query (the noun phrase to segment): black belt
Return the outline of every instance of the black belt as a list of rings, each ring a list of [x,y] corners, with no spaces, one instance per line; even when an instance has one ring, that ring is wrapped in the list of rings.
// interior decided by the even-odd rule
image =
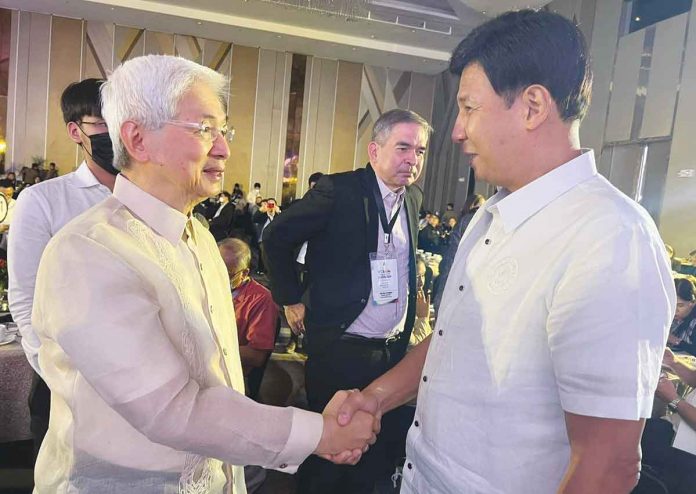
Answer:
[[[400,334],[386,338],[371,338],[360,335],[348,333],[343,333],[339,338],[340,341],[358,345],[362,345],[377,348],[382,348],[387,347],[397,342],[399,339]]]

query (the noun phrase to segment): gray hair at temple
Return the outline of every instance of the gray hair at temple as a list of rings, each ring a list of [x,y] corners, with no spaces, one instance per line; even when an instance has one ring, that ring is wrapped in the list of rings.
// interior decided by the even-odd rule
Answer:
[[[410,110],[397,109],[393,109],[382,114],[374,124],[372,132],[371,140],[381,145],[387,140],[394,126],[404,123],[420,125],[425,131],[429,137],[432,134],[433,130],[429,123],[417,113]]]
[[[231,275],[243,269],[249,269],[251,265],[251,251],[247,243],[242,240],[235,238],[228,238],[218,243],[219,250],[225,264],[227,266],[228,272]]]
[[[160,129],[166,121],[174,119],[177,113],[179,102],[193,85],[200,83],[208,85],[220,98],[224,105],[227,93],[228,81],[225,76],[209,68],[180,57],[160,55],[148,55],[134,58],[120,65],[108,78],[101,88],[102,102],[102,115],[108,126],[114,153],[113,166],[119,170],[129,165],[130,159],[120,137],[121,125],[128,120],[142,125],[149,130]]]

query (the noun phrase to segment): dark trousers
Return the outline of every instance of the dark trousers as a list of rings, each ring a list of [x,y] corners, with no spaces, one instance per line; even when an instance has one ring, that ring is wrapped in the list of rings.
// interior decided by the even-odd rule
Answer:
[[[40,447],[48,429],[49,422],[51,393],[49,388],[40,376],[34,372],[31,391],[29,397],[28,403],[30,412],[30,430],[32,434],[34,453],[34,459],[36,460]]]
[[[693,494],[696,490],[696,456],[671,446],[674,435],[672,424],[662,419],[647,419],[641,442],[641,446],[643,453],[643,464],[648,465],[654,470],[661,481],[667,486],[670,494]]]
[[[414,408],[402,407],[385,415],[381,420],[382,429],[375,444],[371,447],[356,466],[340,466],[315,456],[310,456],[301,466],[298,472],[298,494],[371,494],[377,482],[384,483],[392,474],[398,461],[404,456],[406,434],[413,418]],[[397,363],[388,346],[352,342],[339,339],[319,354],[310,353],[307,360],[305,382],[309,407],[312,411],[321,412],[336,392],[345,389],[362,389]]]

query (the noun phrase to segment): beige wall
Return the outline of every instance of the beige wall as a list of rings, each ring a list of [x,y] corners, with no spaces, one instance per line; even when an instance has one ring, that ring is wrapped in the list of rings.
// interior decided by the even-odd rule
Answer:
[[[580,128],[581,145],[595,149],[598,169],[618,187],[641,202],[655,218],[665,242],[672,245],[678,255],[683,256],[696,247],[696,178],[687,178],[689,171],[696,169],[696,43],[696,3],[690,12],[676,16],[634,33],[624,34],[621,23],[626,23],[623,0],[554,0],[547,7],[577,21],[590,44],[589,48],[594,76],[591,106]],[[438,80],[434,110],[435,133],[431,148],[425,185],[425,203],[428,208],[442,209],[446,202],[454,200],[457,208],[461,207],[467,193],[469,168],[456,146],[452,145],[447,134],[451,130],[456,112],[454,96],[457,85],[444,73]],[[476,183],[475,192],[491,191],[487,184]],[[629,152],[646,145],[649,152]],[[644,155],[644,165],[639,164]]]
[[[126,27],[103,22],[78,20],[30,12],[12,11],[12,52],[20,55],[11,61],[7,124],[8,168],[18,168],[29,163],[32,156],[42,156],[57,163],[61,174],[73,170],[81,158],[76,146],[67,139],[59,103],[61,92],[69,82],[89,77],[103,78],[119,64],[134,57],[149,53],[175,54],[203,64],[231,77],[228,107],[229,122],[236,130],[225,177],[225,189],[230,190],[237,181],[247,191],[252,183],[261,181],[263,194],[281,198],[292,54],[175,34],[149,31],[141,27]],[[396,107],[412,108],[427,118],[431,117],[435,77],[431,76],[308,56],[307,61],[297,193],[298,198],[306,191],[306,179],[313,171],[336,172],[351,170],[366,163],[366,147],[372,123],[382,111]]]
[[[621,180],[614,184],[630,193],[629,182],[634,181],[637,197],[657,204],[650,210],[657,222],[663,239],[674,248],[678,256],[684,256],[696,247],[696,178],[680,178],[680,170],[695,169],[696,143],[696,46],[696,3],[690,13],[682,14],[630,34],[622,33],[622,2],[618,0],[596,1],[591,50],[594,74],[592,105],[581,127],[581,143],[596,150],[599,171],[612,180]],[[656,176],[665,182],[655,198],[647,198],[639,193],[639,165],[626,173],[627,162],[618,158],[632,146],[648,146],[661,142],[670,149],[668,159],[660,152],[661,161],[650,161],[650,153],[644,167],[644,176]]]

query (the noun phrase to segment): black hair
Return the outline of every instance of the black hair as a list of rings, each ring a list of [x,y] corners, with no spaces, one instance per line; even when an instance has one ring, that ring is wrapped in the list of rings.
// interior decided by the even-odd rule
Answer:
[[[689,302],[693,302],[696,298],[696,288],[691,280],[687,278],[679,278],[674,280],[676,292],[678,297],[683,300]]]
[[[674,280],[677,297],[687,302],[694,302],[696,299],[696,288],[693,282],[688,278],[679,278]],[[694,306],[687,316],[683,319],[677,327],[672,329],[671,333],[680,338],[684,336],[692,325],[692,321],[696,318],[696,306]]]
[[[225,191],[223,191],[219,194],[227,197],[227,199],[231,200],[232,196],[229,192]]]
[[[257,182],[255,183],[254,184],[254,188],[260,188],[261,186],[261,184]]]
[[[459,75],[470,65],[479,64],[486,74],[495,92],[511,105],[522,90],[531,85],[538,84],[545,87],[550,93],[556,104],[561,117],[564,121],[581,120],[589,107],[592,84],[592,77],[586,43],[583,34],[573,22],[556,13],[526,9],[503,14],[475,28],[456,48],[451,58],[449,69],[452,73]]]
[[[320,178],[324,175],[322,172],[314,172],[309,176],[308,180],[308,184],[310,187],[312,183],[314,183],[318,182]]]
[[[102,118],[101,105],[100,89],[105,80],[91,78],[78,82],[71,83],[63,92],[61,96],[61,107],[65,124],[79,121],[86,115]]]

